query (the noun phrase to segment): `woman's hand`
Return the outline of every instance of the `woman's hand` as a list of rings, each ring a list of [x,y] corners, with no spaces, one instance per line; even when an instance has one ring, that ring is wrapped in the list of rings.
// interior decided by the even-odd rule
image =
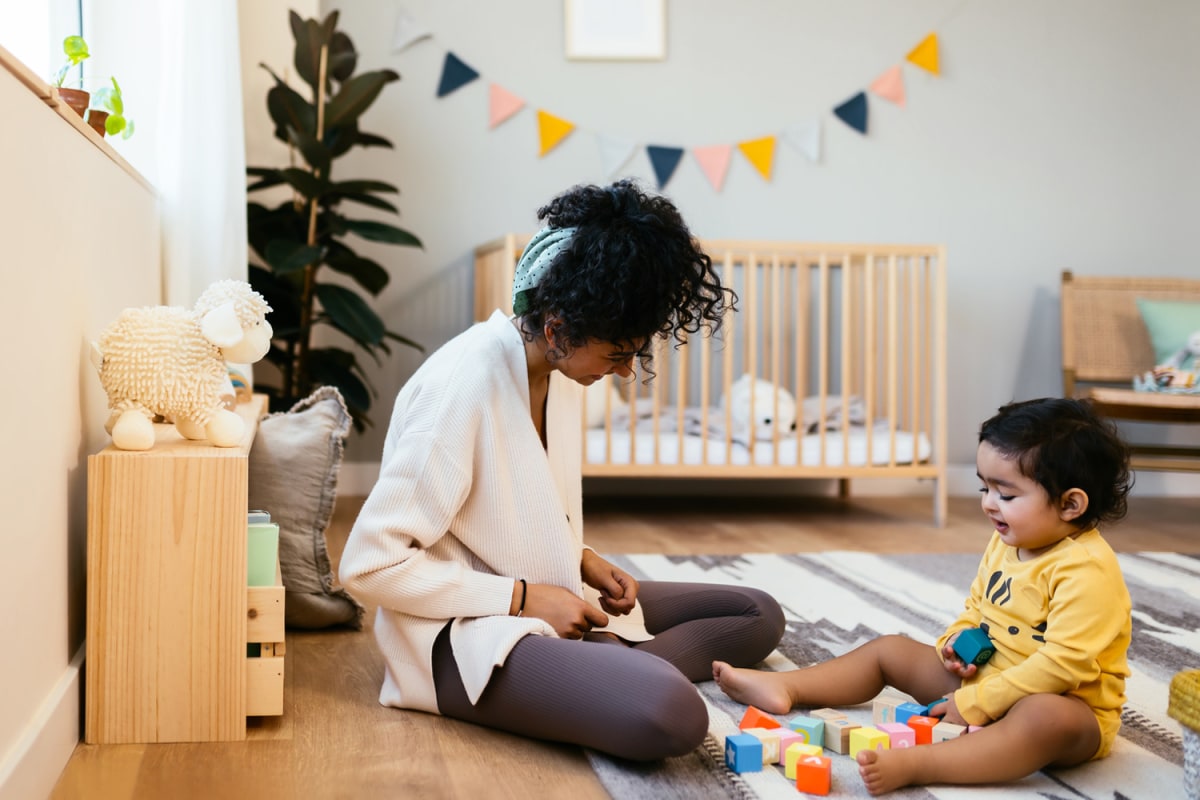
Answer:
[[[626,615],[633,610],[638,592],[639,585],[637,580],[590,549],[584,549],[581,563],[581,575],[583,582],[599,591],[601,605],[605,612],[616,615]]]
[[[963,679],[971,678],[977,673],[978,667],[974,664],[965,664],[955,651],[953,645],[960,634],[956,633],[944,645],[941,653],[944,667],[947,671]]]
[[[608,617],[601,611],[593,607],[570,591],[555,585],[529,583],[525,589],[526,594],[523,615],[540,618],[552,626],[560,638],[569,639],[580,639],[594,627],[605,627],[608,623]]]

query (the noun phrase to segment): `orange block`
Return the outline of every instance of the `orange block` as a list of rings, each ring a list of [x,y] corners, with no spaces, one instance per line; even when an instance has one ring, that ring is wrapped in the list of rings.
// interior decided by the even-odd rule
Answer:
[[[746,711],[739,725],[739,729],[744,730],[751,728],[761,728],[770,729],[783,727],[781,723],[771,716],[753,706],[749,706]]]
[[[916,745],[931,744],[933,740],[933,728],[942,721],[940,719],[926,716],[913,716],[908,718],[906,724],[916,732]]]
[[[797,790],[805,793],[824,796],[829,795],[831,788],[831,759],[825,756],[811,755],[799,760],[796,765],[796,786]]]

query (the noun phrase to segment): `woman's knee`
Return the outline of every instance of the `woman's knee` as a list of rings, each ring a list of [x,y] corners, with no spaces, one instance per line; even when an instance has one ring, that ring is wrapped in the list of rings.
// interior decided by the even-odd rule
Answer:
[[[649,677],[642,685],[644,689],[652,687],[652,691],[643,691],[641,696],[651,698],[631,709],[628,736],[623,737],[622,751],[614,754],[630,759],[647,761],[684,755],[693,751],[702,744],[707,734],[709,722],[708,709],[696,688],[680,673],[664,661],[665,670],[659,675]]]
[[[753,611],[746,616],[754,621],[752,637],[753,641],[748,649],[755,652],[749,653],[753,659],[750,663],[756,663],[764,658],[777,647],[783,636],[786,626],[786,620],[782,609],[777,600],[767,592],[752,588],[742,589],[753,604]]]

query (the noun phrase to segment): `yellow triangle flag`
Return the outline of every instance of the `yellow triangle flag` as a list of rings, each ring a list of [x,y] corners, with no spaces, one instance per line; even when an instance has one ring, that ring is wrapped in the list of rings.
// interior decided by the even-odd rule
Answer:
[[[550,114],[540,109],[537,113],[540,147],[539,157],[543,156],[559,144],[568,135],[574,130],[575,124]]]
[[[738,143],[738,148],[749,161],[766,180],[770,180],[775,149],[776,139],[775,135]]]
[[[930,72],[935,75],[939,75],[939,55],[937,33],[931,33],[907,55],[907,60],[911,63]]]

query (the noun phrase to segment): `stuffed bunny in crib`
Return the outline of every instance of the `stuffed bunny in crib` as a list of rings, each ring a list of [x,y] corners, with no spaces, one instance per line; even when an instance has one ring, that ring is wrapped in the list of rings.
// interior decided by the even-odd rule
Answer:
[[[773,441],[777,431],[780,439],[793,435],[796,428],[796,404],[793,394],[781,387],[776,388],[771,382],[755,378],[747,373],[734,382],[728,394],[722,398],[722,412],[729,408],[733,439],[747,444],[753,440]]]

